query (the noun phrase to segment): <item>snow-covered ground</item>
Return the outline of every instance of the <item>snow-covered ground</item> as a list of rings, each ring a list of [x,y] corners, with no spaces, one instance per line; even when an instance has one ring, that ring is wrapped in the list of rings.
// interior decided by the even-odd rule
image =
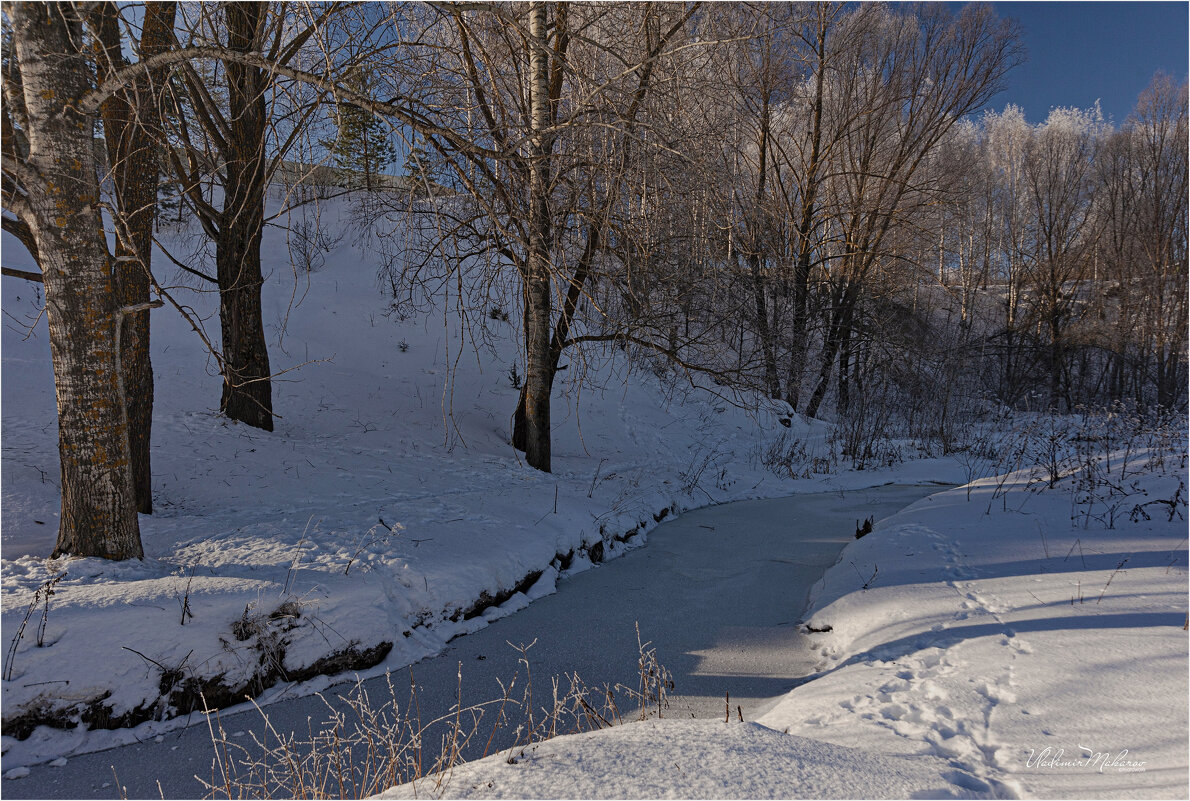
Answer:
[[[27,765],[154,736],[172,727],[195,681],[208,693],[276,682],[261,701],[322,689],[329,677],[291,685],[284,677],[376,662],[365,674],[403,666],[552,590],[560,570],[579,570],[641,544],[658,520],[697,505],[827,488],[964,475],[960,462],[907,462],[888,469],[791,480],[765,469],[762,456],[778,435],[807,444],[806,466],[825,453],[826,425],[794,418],[786,429],[771,410],[753,414],[671,376],[628,370],[621,353],[588,364],[583,388],[572,369],[555,396],[554,474],[545,475],[523,465],[506,442],[514,403],[515,324],[481,313],[483,330],[464,333],[450,314],[402,315],[378,283],[375,244],[344,237],[315,272],[293,271],[282,230],[266,234],[266,320],[274,370],[305,364],[275,381],[276,432],[269,434],[228,422],[216,413],[220,383],[198,339],[173,309],[153,311],[155,514],[142,519],[145,561],[47,560],[57,530],[57,465],[53,389],[44,319],[37,321],[38,288],[10,277],[3,282],[3,564],[3,768],[15,778]],[[1159,503],[1134,523],[1127,514],[1137,503],[1172,498],[1186,473],[1184,450],[1161,467],[1134,453],[1126,479],[1149,493],[1109,497],[1084,516],[1074,476],[1040,492],[1025,472],[1003,483],[993,478],[922,501],[852,545],[818,588],[810,625],[819,630],[820,678],[793,691],[755,725],[655,721],[538,745],[516,766],[504,755],[454,771],[448,794],[839,797],[959,794],[1184,797],[1187,793],[1186,491],[1170,522]],[[31,724],[56,717],[119,718],[149,722],[118,731],[67,731]],[[185,293],[217,333],[214,297]],[[29,266],[19,246],[4,236],[5,265]],[[1114,529],[1095,521],[1114,503]]]
[[[378,798],[407,799],[434,797],[480,798],[940,798],[982,797],[952,782],[957,773],[937,759],[883,755],[782,733],[756,723],[726,723],[709,720],[684,721],[650,720],[605,730],[557,738],[509,758],[503,754],[456,768],[440,785],[435,776],[393,788]]]
[[[3,278],[3,639],[4,765],[23,765],[154,735],[174,723],[153,723],[188,711],[201,687],[208,701],[277,683],[262,699],[320,690],[329,680],[318,678],[296,686],[285,679],[330,669],[397,668],[440,650],[450,638],[475,629],[552,589],[560,568],[575,572],[640,544],[657,521],[692,506],[823,489],[820,480],[783,480],[762,465],[764,448],[775,432],[801,437],[812,454],[825,452],[826,425],[796,419],[783,428],[773,412],[751,413],[674,375],[629,370],[621,351],[560,374],[554,404],[554,472],[547,475],[526,466],[507,443],[517,392],[508,375],[517,358],[516,308],[477,316],[481,328],[463,331],[452,313],[414,314],[395,308],[387,284],[378,280],[379,242],[352,237],[347,202],[332,202],[320,211],[334,245],[317,271],[294,270],[284,228],[266,229],[264,304],[273,370],[286,371],[274,381],[275,433],[234,424],[217,414],[220,382],[200,340],[172,307],[153,311],[152,347],[156,386],[153,435],[154,515],[141,517],[145,561],[118,563],[89,559],[48,560],[58,527],[58,472],[53,382],[39,285]],[[177,294],[218,338],[215,294],[179,289]],[[70,731],[35,724],[80,718],[94,726],[150,720],[135,731]],[[830,477],[836,485],[866,486],[892,480],[888,472]],[[5,264],[31,268],[27,254],[4,234]],[[177,255],[189,253],[192,231],[161,235]]]
[[[552,741],[457,768],[440,784],[437,776],[396,788],[384,797],[675,797],[943,797],[1186,798],[1190,787],[1190,760],[1187,756],[1187,569],[1184,455],[1160,468],[1141,456],[1120,485],[1131,491],[1113,530],[1086,519],[1075,474],[1044,490],[1024,472],[1003,481],[991,479],[929,497],[879,524],[872,534],[851,544],[823,578],[807,619],[821,657],[817,678],[792,690],[754,724],[717,721],[651,721]],[[1180,498],[1172,521],[1159,501]],[[1140,503],[1149,517],[1128,515]]]
[[[886,521],[877,532],[845,549],[842,561],[829,573],[808,625],[833,630],[820,636],[824,676],[790,694],[760,722],[796,734],[884,753],[931,753],[955,761],[1002,793],[1038,797],[1185,797],[1188,789],[1187,724],[1187,563],[1184,483],[1178,513],[1170,521],[1159,503],[1146,507],[1152,520],[1122,518],[1112,530],[1092,522],[1085,528],[1072,501],[1079,476],[1071,475],[1052,489],[1033,490],[1019,474],[997,493],[997,481],[985,478],[969,495],[962,489],[932,496]],[[1126,500],[1126,511],[1149,501],[1174,498],[1185,475],[1183,460],[1167,475],[1140,472],[1135,478],[1140,491]],[[875,573],[866,592],[855,585]]]

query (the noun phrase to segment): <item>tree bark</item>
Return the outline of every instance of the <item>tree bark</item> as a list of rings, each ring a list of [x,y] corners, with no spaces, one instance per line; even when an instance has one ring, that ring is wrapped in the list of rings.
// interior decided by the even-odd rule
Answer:
[[[1053,299],[1047,320],[1050,338],[1050,346],[1048,355],[1049,367],[1050,390],[1049,411],[1056,413],[1059,401],[1062,396],[1062,379],[1064,358],[1063,337],[1063,329],[1061,317],[1061,311],[1058,305],[1060,301]]]
[[[523,278],[525,343],[527,357],[524,393],[525,460],[533,467],[548,473],[551,467],[550,399],[552,382],[551,349],[552,286],[550,264],[549,234],[551,225],[549,199],[551,138],[547,132],[549,125],[549,67],[546,34],[546,3],[533,2],[529,12],[531,151],[529,184],[530,202],[529,240]]]
[[[804,413],[809,417],[815,417],[828,389],[830,376],[845,335],[849,336],[853,309],[859,294],[859,285],[849,281],[841,290],[835,293],[835,307],[832,313],[832,318],[824,344],[817,384]]]
[[[98,206],[99,196],[93,140],[93,117],[78,110],[79,103],[91,87],[92,69],[85,51],[82,14],[74,3],[26,3],[6,7],[12,23],[14,55],[20,64],[29,143],[28,166],[41,179],[27,187],[31,227],[43,273],[58,412],[62,507],[57,544],[53,553],[119,559],[143,557],[136,509],[119,349],[120,310]]]
[[[763,69],[762,106],[759,123],[758,160],[758,177],[754,213],[749,233],[750,251],[747,257],[752,282],[753,300],[757,317],[757,332],[761,342],[764,365],[766,390],[770,398],[779,399],[781,394],[773,342],[768,319],[766,280],[762,266],[762,251],[765,246],[765,193],[768,170],[767,160],[768,156],[771,118],[770,105],[772,90],[772,69],[766,49]]]
[[[110,173],[114,185],[117,210],[121,218],[117,231],[113,277],[117,301],[123,306],[141,305],[149,301],[152,238],[160,164],[155,144],[155,120],[159,117],[153,89],[147,75],[133,89],[115,94],[102,105],[101,110]],[[133,475],[139,513],[152,513],[151,435],[154,385],[150,356],[150,330],[149,309],[125,315],[120,336],[122,366]],[[103,2],[94,13],[98,38],[95,44],[101,76],[125,66],[117,7],[114,2]],[[148,57],[167,49],[177,4],[152,2],[146,4],[139,56]]]
[[[836,412],[839,418],[848,413],[850,406],[850,372],[852,361],[852,332],[849,322],[845,322],[841,327],[841,331],[839,336],[840,344],[839,364],[837,380],[837,391]]]
[[[772,336],[768,318],[766,283],[759,254],[752,253],[747,256],[751,281],[757,332],[761,345],[764,367],[766,391],[771,398],[780,399],[781,393]]]
[[[829,24],[825,9],[819,7],[818,29],[816,43],[815,91],[812,116],[810,152],[801,197],[801,212],[796,231],[798,253],[793,275],[793,309],[791,330],[790,361],[786,387],[786,399],[792,409],[797,410],[800,399],[800,391],[808,347],[807,336],[807,321],[809,297],[809,282],[813,250],[811,238],[817,213],[817,197],[822,146],[823,110],[825,98],[826,44]]]
[[[227,155],[224,205],[216,245],[216,266],[220,297],[220,317],[224,366],[224,380],[220,408],[227,417],[269,431],[273,430],[270,369],[261,304],[262,277],[260,251],[264,216],[267,124],[264,93],[265,81],[261,68],[225,61],[228,89],[229,151]],[[246,53],[258,49],[269,4],[232,2],[227,4],[228,50]]]

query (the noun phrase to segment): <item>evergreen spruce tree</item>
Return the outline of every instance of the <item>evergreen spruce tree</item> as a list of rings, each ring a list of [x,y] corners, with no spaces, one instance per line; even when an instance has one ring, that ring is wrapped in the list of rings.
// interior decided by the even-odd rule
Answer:
[[[340,103],[337,109],[338,134],[336,138],[320,140],[320,144],[330,151],[334,163],[349,186],[357,186],[361,178],[365,188],[370,192],[374,187],[374,176],[381,174],[384,169],[396,160],[396,151],[391,141],[388,128],[384,122],[373,113],[351,103]],[[365,94],[371,94],[371,82],[365,72],[355,71],[346,83],[352,90]]]
[[[415,197],[424,197],[434,193],[434,187],[438,186],[442,180],[441,169],[441,164],[433,161],[431,155],[421,145],[413,145],[407,153],[401,169],[405,180],[405,186]]]

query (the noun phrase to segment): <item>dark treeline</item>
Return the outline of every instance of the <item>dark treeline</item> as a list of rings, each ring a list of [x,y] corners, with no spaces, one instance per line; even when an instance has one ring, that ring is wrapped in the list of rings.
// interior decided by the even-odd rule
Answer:
[[[426,298],[443,279],[465,276],[464,318],[514,314],[522,332],[523,388],[511,425],[511,441],[537,469],[550,470],[550,400],[559,371],[615,351],[659,373],[681,373],[743,399],[770,398],[798,413],[949,442],[970,414],[997,404],[1060,413],[1123,401],[1142,410],[1185,409],[1187,388],[1187,88],[1157,75],[1128,119],[1113,125],[1093,109],[1054,109],[1041,124],[1029,124],[1017,108],[985,109],[1023,55],[1016,26],[981,4],[954,14],[946,5],[534,3],[496,4],[8,4],[4,8],[3,223],[35,257],[45,286],[61,429],[63,512],[57,552],[123,558],[140,555],[137,509],[147,512],[152,379],[144,320],[162,302],[186,312],[152,262],[152,221],[159,210],[198,221],[215,257],[211,267],[157,245],[170,267],[219,293],[220,337],[207,342],[224,379],[219,409],[242,423],[272,429],[270,361],[260,322],[260,245],[269,186],[285,186],[279,221],[329,175],[352,195],[361,228],[385,255],[385,275],[398,299]],[[404,152],[404,179],[380,174]]]

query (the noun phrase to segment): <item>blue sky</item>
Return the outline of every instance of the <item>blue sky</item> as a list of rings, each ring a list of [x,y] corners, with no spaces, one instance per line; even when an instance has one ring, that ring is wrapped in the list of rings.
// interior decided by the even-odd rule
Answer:
[[[1010,102],[1021,106],[1030,122],[1042,122],[1052,106],[1088,107],[1099,98],[1103,112],[1118,124],[1128,116],[1141,92],[1159,68],[1180,81],[1186,81],[1188,54],[1188,2],[995,2],[994,7],[1000,17],[1011,17],[1020,20],[1028,60],[1008,75],[1008,88],[991,99],[990,108],[1001,109]]]

